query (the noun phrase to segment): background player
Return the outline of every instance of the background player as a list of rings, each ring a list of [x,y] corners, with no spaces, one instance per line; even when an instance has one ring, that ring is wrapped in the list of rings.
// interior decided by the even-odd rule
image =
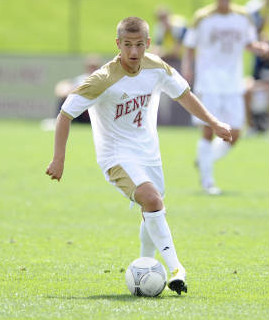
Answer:
[[[75,77],[70,79],[66,79],[62,80],[56,84],[55,89],[55,94],[57,98],[57,116],[61,108],[61,107],[68,95],[73,90],[78,86],[83,83],[85,79],[95,71],[100,68],[102,64],[102,60],[100,56],[98,55],[88,55],[85,60],[84,65],[85,72]],[[84,112],[74,120],[81,123],[89,123],[90,121],[88,112]]]
[[[197,11],[194,17],[193,25],[188,30],[184,39],[184,43],[187,49],[184,58],[182,69],[183,76],[189,81],[194,80],[194,91],[208,108],[211,113],[221,120],[229,124],[232,129],[232,142],[226,142],[218,138],[213,139],[214,133],[211,127],[200,119],[194,118],[194,123],[202,126],[202,136],[197,145],[197,160],[201,178],[202,187],[207,193],[213,195],[222,193],[220,189],[216,187],[213,174],[213,165],[215,161],[223,157],[238,140],[241,128],[244,123],[245,117],[245,111],[243,95],[243,59],[242,55],[245,48],[258,55],[265,55],[269,53],[269,47],[267,43],[258,42],[256,39],[256,31],[250,19],[243,8],[230,4],[230,0],[218,0],[213,4]]]

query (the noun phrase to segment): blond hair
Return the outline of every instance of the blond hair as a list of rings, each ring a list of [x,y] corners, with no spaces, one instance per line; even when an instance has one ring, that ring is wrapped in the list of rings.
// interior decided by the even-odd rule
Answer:
[[[134,33],[139,32],[143,32],[145,36],[145,38],[149,38],[149,27],[148,23],[144,20],[138,17],[127,17],[119,22],[117,26],[117,37],[118,39],[121,38],[123,34],[127,32]]]

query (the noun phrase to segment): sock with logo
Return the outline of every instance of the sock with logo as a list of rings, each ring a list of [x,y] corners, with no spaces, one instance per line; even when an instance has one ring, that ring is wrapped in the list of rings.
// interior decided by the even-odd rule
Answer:
[[[222,140],[221,138],[217,137],[213,140],[212,145],[212,151],[213,161],[216,161],[220,159],[225,156],[229,152],[231,148],[231,144],[228,142]]]
[[[142,220],[140,228],[140,239],[141,243],[140,254],[141,257],[150,257],[154,258],[155,254],[155,246],[151,239],[151,238],[148,233],[144,220]]]
[[[185,270],[179,261],[176,253],[171,234],[170,229],[167,223],[165,216],[165,210],[164,209],[154,212],[142,212],[145,220],[145,225],[147,229],[148,233],[152,240],[155,246],[159,251],[162,257],[166,263],[171,273],[177,268],[181,274],[185,277]]]

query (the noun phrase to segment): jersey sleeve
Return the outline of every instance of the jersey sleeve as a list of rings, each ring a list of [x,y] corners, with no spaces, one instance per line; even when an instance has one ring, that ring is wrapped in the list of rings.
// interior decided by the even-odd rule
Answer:
[[[61,113],[65,114],[69,119],[73,119],[77,117],[90,107],[95,103],[97,99],[93,99],[91,100],[77,94],[70,94],[67,98],[62,106],[61,111]]]
[[[246,45],[247,45],[253,42],[258,40],[258,37],[256,29],[254,23],[251,22],[253,21],[249,21],[248,24],[246,36]]]
[[[190,90],[190,88],[188,82],[173,68],[171,68],[172,74],[170,75],[166,73],[165,74],[164,80],[162,88],[162,91],[166,93],[170,98],[175,99],[176,99],[182,96],[185,92]]]
[[[185,46],[189,48],[193,48],[192,49],[196,47],[197,41],[197,33],[195,27],[190,27],[192,28],[188,29],[183,40],[184,47]]]

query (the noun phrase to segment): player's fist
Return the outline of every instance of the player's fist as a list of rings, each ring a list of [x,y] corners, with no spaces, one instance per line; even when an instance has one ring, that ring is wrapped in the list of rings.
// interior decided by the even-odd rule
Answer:
[[[214,126],[213,129],[216,135],[223,139],[224,141],[229,142],[231,143],[232,141],[231,127],[228,124],[224,123],[218,121]]]
[[[46,174],[50,176],[52,180],[56,179],[56,180],[60,181],[60,180],[62,176],[64,167],[64,163],[63,161],[53,160],[49,165],[46,170]]]

